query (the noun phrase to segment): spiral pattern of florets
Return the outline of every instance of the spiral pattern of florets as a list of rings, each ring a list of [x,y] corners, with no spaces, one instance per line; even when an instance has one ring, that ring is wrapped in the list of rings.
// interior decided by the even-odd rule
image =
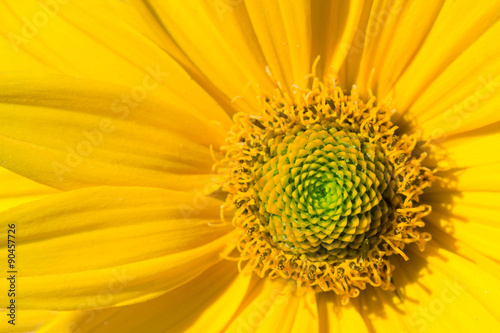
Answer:
[[[225,212],[231,211],[233,225],[237,231],[236,246],[240,252],[239,265],[241,270],[256,273],[261,277],[294,279],[299,287],[317,291],[331,291],[344,296],[343,302],[357,295],[368,284],[392,290],[392,266],[388,259],[390,255],[397,254],[408,260],[403,251],[407,244],[415,243],[422,249],[431,236],[419,230],[425,223],[421,220],[430,213],[430,207],[419,203],[419,195],[434,182],[436,171],[423,166],[427,147],[416,134],[395,134],[397,127],[391,121],[392,110],[388,104],[376,105],[373,95],[366,102],[359,98],[354,87],[349,95],[338,87],[335,78],[331,77],[324,83],[315,78],[312,89],[300,89],[291,97],[277,89],[273,97],[261,96],[262,108],[251,115],[242,112],[235,115],[234,124],[222,149],[224,156],[213,168],[224,178],[221,182],[222,190],[228,194],[221,211],[224,219]]]
[[[394,216],[394,182],[391,178],[392,168],[386,159],[381,148],[364,137],[355,133],[351,126],[341,126],[336,123],[326,122],[305,127],[297,125],[283,134],[266,142],[270,149],[267,162],[256,171],[255,192],[261,218],[270,234],[273,242],[284,251],[299,255],[303,254],[313,261],[323,261],[334,262],[360,257],[362,245],[366,241],[371,246],[379,241],[379,236],[387,231]]]

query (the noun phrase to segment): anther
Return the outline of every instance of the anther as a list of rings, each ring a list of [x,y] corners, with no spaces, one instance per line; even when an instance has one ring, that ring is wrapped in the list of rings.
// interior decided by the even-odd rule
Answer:
[[[367,125],[369,134],[370,137],[374,137],[374,128],[372,123],[370,123]]]
[[[405,223],[409,221],[408,218],[402,215],[399,215],[397,219],[399,223],[403,223],[403,222]]]
[[[306,108],[314,114],[317,112],[317,109],[315,105],[310,105]]]
[[[285,119],[288,119],[288,117],[285,113],[281,112],[277,112],[277,116]]]
[[[315,278],[316,267],[315,265],[311,265],[309,268],[309,272],[308,277],[310,280],[314,280]]]
[[[261,121],[255,118],[251,118],[250,120],[253,125],[263,130],[265,130],[266,129],[264,125],[263,125]]]
[[[413,182],[411,181],[409,181],[405,184],[404,189],[405,191],[410,189],[412,185]]]
[[[278,263],[278,268],[279,270],[283,270],[284,268],[284,264],[286,261],[287,260],[285,256],[283,255],[282,255],[277,259],[279,260]]]
[[[357,271],[361,271],[362,267],[358,266],[353,262],[352,261],[349,265],[349,267],[353,270]]]
[[[289,263],[290,261],[290,266],[293,268],[297,268],[298,266],[299,265],[295,262],[299,259],[295,257],[291,257],[293,258],[290,258]]]
[[[271,253],[270,252],[267,248],[265,251],[261,253],[260,258],[260,262],[264,261],[266,256],[267,256]]]
[[[235,206],[238,208],[239,208],[245,203],[251,200],[249,198],[245,198],[243,199],[242,199],[238,201],[235,202]]]

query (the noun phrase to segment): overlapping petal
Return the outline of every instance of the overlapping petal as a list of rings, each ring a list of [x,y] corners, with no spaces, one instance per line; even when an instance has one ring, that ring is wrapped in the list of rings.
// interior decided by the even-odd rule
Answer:
[[[101,308],[134,303],[151,299],[188,282],[220,260],[220,253],[225,250],[231,237],[228,227],[211,226],[219,223],[218,209],[220,202],[197,193],[186,193],[150,188],[110,187],[99,187],[68,192],[17,207],[2,213],[0,219],[4,225],[15,223],[16,227],[17,256],[23,258],[17,282],[20,293],[15,297],[21,309],[69,310]],[[6,236],[2,233],[2,252],[6,253]],[[7,281],[4,274],[1,284],[5,291]]]
[[[494,330],[499,329],[497,300],[494,295],[499,291],[498,274],[499,270],[498,265],[477,265],[482,261],[481,256],[471,251],[465,251],[466,258],[441,247],[446,244],[429,244],[425,252],[415,251],[410,247],[411,265],[404,264],[394,278],[398,291],[399,297],[395,295],[392,302],[388,302],[384,309],[400,311],[399,317],[403,324],[416,331],[438,331],[444,329],[455,331],[484,330]],[[374,321],[375,328],[380,329],[386,325],[381,318]]]
[[[52,311],[34,311],[30,310],[24,311],[20,311],[16,309],[15,318],[9,317],[10,311],[8,310],[4,310],[0,310],[0,315],[3,319],[0,323],[0,331],[4,332],[15,333],[29,333],[33,332],[43,325],[53,320],[58,312]],[[13,321],[10,324],[9,321]]]
[[[0,167],[0,184],[3,184],[0,188],[0,212],[19,205],[28,202],[43,198],[45,196],[57,193],[59,192],[52,188],[35,182],[27,178],[23,177],[8,170]]]
[[[258,40],[253,31],[252,23],[243,0],[217,1],[190,1],[180,3],[171,1],[134,1],[135,5],[146,20],[150,21],[158,35],[163,37],[162,45],[170,53],[187,69],[200,73],[195,79],[222,104],[226,106],[226,110],[230,115],[236,110],[244,110],[250,113],[254,107],[258,107],[257,101],[254,97],[254,91],[248,85],[259,86],[267,90],[272,88],[271,81],[265,71],[267,61],[262,52]],[[236,96],[242,96],[247,98],[235,100],[235,104],[229,104]],[[191,19],[196,16],[196,20]]]
[[[1,83],[0,102],[0,156],[3,166],[27,177],[60,189],[69,189],[99,185],[126,185],[164,187],[190,190],[196,187],[202,187],[209,182],[212,162],[208,142],[218,145],[222,143],[220,132],[208,126],[201,116],[191,115],[175,105],[164,102],[152,96],[144,96],[142,101],[133,101],[134,89],[103,82],[56,75],[13,75],[4,77]],[[148,78],[147,84],[155,84],[152,74]]]
[[[68,329],[97,332],[123,331],[176,332],[220,332],[227,324],[228,318],[230,318],[242,302],[247,291],[250,286],[250,277],[240,276],[233,262],[225,261],[217,264],[186,284],[153,300],[143,303],[113,308],[75,312],[60,312],[52,322],[42,327],[38,332],[62,332]]]
[[[309,332],[318,332],[319,327],[318,320],[318,315],[314,295],[297,295],[294,282],[286,281],[281,279],[271,280],[260,280],[258,284],[246,294],[245,301],[238,310],[235,316],[232,317],[228,326],[225,331],[228,332],[268,332],[272,331],[289,332],[301,332],[305,329]]]
[[[108,1],[91,0],[87,1],[75,0],[47,7],[35,1],[9,1],[0,3],[0,13],[2,21],[0,44],[0,70],[4,73],[54,73],[110,83],[127,88],[116,97],[122,98],[121,94],[131,95],[133,89],[140,90],[139,97],[145,88],[148,95],[183,110],[184,114],[191,114],[208,122],[207,127],[211,127],[210,122],[220,123],[223,134],[231,122],[222,108],[197,84],[190,77],[176,61],[152,40],[129,24],[130,18],[127,14],[134,9],[116,0]],[[152,71],[156,73],[154,77],[159,83],[148,79]],[[127,95],[125,98],[134,99],[129,104],[137,103],[137,99]],[[122,19],[119,14],[126,15]],[[162,112],[160,108],[155,112]]]

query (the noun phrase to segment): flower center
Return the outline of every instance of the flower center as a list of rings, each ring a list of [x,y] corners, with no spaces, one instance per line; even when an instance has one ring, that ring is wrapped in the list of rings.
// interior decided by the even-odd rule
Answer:
[[[324,261],[333,263],[360,257],[364,244],[370,248],[377,243],[381,235],[386,233],[394,216],[394,208],[397,202],[394,192],[396,185],[391,179],[392,165],[385,157],[382,147],[356,132],[355,128],[348,124],[340,125],[334,121],[326,121],[305,126],[297,125],[278,136],[264,139],[264,144],[270,149],[255,170],[254,196],[258,209],[258,216],[276,246],[286,252],[305,257],[310,261]]]
[[[228,194],[224,209],[234,209],[233,225],[239,230],[238,247],[241,253],[239,260],[243,270],[272,278],[280,277],[296,280],[298,286],[317,291],[331,291],[344,296],[345,303],[368,284],[386,289],[393,289],[389,256],[396,253],[409,260],[403,251],[406,244],[415,243],[422,249],[431,236],[418,230],[425,225],[421,219],[430,213],[430,206],[419,204],[419,195],[435,180],[434,171],[423,166],[425,143],[418,140],[417,135],[395,135],[397,128],[390,120],[393,113],[387,104],[376,105],[374,96],[365,103],[354,90],[347,95],[337,86],[334,77],[323,83],[315,79],[312,88],[295,92],[292,98],[277,90],[274,97],[262,97],[262,110],[253,115],[239,113],[234,118],[234,124],[222,149],[226,156],[214,166],[224,177],[223,188]]]

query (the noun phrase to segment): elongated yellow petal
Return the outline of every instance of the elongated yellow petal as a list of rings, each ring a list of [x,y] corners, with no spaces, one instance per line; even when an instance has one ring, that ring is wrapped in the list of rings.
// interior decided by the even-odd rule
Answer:
[[[369,326],[365,322],[357,306],[359,303],[359,299],[351,299],[349,304],[345,305],[341,305],[341,297],[331,292],[328,293],[321,293],[317,294],[317,298],[319,321],[320,327],[319,332],[324,333],[330,332],[341,333],[357,332],[364,333],[369,332]]]
[[[439,183],[427,189],[426,188],[426,193],[431,193],[454,192],[461,191],[498,192],[500,188],[500,178],[491,175],[498,175],[500,171],[500,163],[493,163],[464,168],[453,168],[448,171],[442,173],[444,184]]]
[[[309,303],[307,297],[290,297],[288,302],[280,306],[276,306],[275,312],[269,312],[266,314],[269,318],[265,318],[261,323],[255,332],[262,332],[260,333],[281,331],[284,332],[294,332],[298,333],[306,331],[314,333],[319,332],[318,315],[315,302]],[[315,299],[313,295],[309,295],[311,299]]]
[[[350,9],[351,13],[349,14],[355,19],[348,23],[353,24],[346,29],[350,32],[347,36],[350,38],[344,41],[336,51],[338,60],[339,53],[343,57],[343,61],[339,70],[339,77],[346,87],[350,87],[353,85],[360,85],[364,86],[366,82],[358,82],[358,78],[360,69],[360,64],[363,58],[363,54],[367,45],[371,41],[366,39],[366,32],[374,21],[372,17],[376,11],[378,7],[383,5],[384,1],[377,1],[369,0],[367,1],[359,1],[356,6],[353,5]]]
[[[500,163],[500,156],[492,152],[492,147],[500,144],[500,134],[498,131],[499,125],[496,124],[485,128],[484,127],[477,130],[464,133],[460,135],[452,136],[438,141],[438,145],[446,151],[447,160],[439,161],[442,166],[447,167],[456,167],[460,168],[467,167],[474,167],[483,165]]]
[[[250,277],[239,275],[234,262],[224,261],[215,265],[196,278],[182,286],[162,296],[144,303],[107,309],[76,312],[59,313],[57,317],[49,323],[41,328],[38,332],[62,332],[67,328],[80,329],[85,332],[136,331],[159,332],[221,332],[232,316],[232,311],[236,310],[242,301],[250,283]]]
[[[474,87],[469,86],[465,95],[451,94],[454,98],[457,97],[461,98],[442,108],[436,108],[432,119],[421,121],[421,127],[427,137],[433,139],[446,139],[446,136],[473,130],[497,123],[500,119],[497,112],[500,101],[500,70],[498,76],[479,74],[473,78],[469,78],[470,82],[476,80]],[[415,115],[419,111],[412,111]]]
[[[447,122],[443,117],[445,112],[457,104],[463,103],[468,96],[473,96],[477,87],[481,85],[480,79],[483,74],[491,75],[495,79],[498,75],[498,54],[499,50],[496,38],[500,27],[498,21],[499,3],[483,0],[474,2],[462,1],[446,1],[442,7],[420,48],[394,87],[394,97],[396,108],[403,111],[408,109],[417,117],[423,120],[433,117],[443,119],[440,123],[427,124],[423,126],[426,130],[435,129],[439,126],[448,131],[455,125],[455,121]],[[462,127],[461,132],[470,126],[479,126],[473,123]],[[481,107],[481,112],[486,112],[490,109]],[[486,113],[481,117],[484,123]],[[480,121],[481,115],[475,120]]]
[[[230,319],[236,312],[238,308],[245,300],[246,295],[249,289],[255,286],[256,282],[251,276],[240,274],[234,261],[227,261],[217,267],[217,273],[207,274],[206,282],[201,286],[199,290],[204,289],[206,294],[210,293],[210,297],[203,304],[203,306],[197,306],[196,309],[189,309],[189,314],[185,316],[183,320],[179,321],[173,330],[173,332],[181,330],[194,333],[203,331],[208,332],[220,332],[226,327]],[[199,300],[205,300],[200,297],[200,293],[195,292],[191,298],[185,302],[188,304],[198,304]],[[188,290],[179,291],[179,295],[189,295]],[[169,298],[178,300],[181,296]],[[219,285],[224,287],[217,288]],[[231,279],[228,284],[228,279]]]
[[[498,175],[500,172],[500,164],[496,163],[497,164],[490,164],[482,166],[468,168],[457,172],[456,189],[460,191],[471,191],[498,192],[500,188],[500,178],[492,175]]]
[[[1,35],[6,38],[0,38],[0,68],[2,72],[47,73],[56,73],[112,83],[126,87],[128,91],[122,93],[133,104],[143,100],[144,95],[157,97],[189,114],[194,114],[207,121],[215,121],[228,128],[230,121],[223,109],[198,85],[189,76],[171,57],[152,40],[128,24],[128,15],[123,19],[118,16],[124,11],[115,11],[116,6],[110,6],[107,1],[91,0],[87,1],[75,0],[52,5],[48,7],[36,1],[9,1],[0,3],[0,16],[3,23],[0,29]],[[110,0],[114,4],[118,0]]]
[[[305,330],[309,332],[318,332],[319,327],[316,301],[313,294],[298,296],[295,292],[295,286],[294,282],[287,281],[280,279],[273,280],[265,279],[260,279],[255,287],[247,292],[244,302],[225,331],[228,332],[269,332],[273,331],[288,332],[302,332]]]
[[[57,312],[47,311],[19,311],[17,308],[15,312],[15,317],[10,316],[10,310],[4,310],[0,310],[0,315],[2,319],[0,322],[0,332],[19,333],[29,333],[33,332],[43,325],[51,320],[56,316]]]
[[[190,190],[208,184],[213,161],[208,147],[209,143],[220,144],[223,139],[216,130],[210,129],[206,122],[170,104],[165,104],[151,96],[140,103],[127,104],[120,98],[131,91],[118,86],[62,76],[16,76],[4,77],[0,84],[0,156],[3,166],[27,177],[60,189],[69,189],[97,185],[138,185]]]
[[[365,319],[370,331],[404,331],[408,332],[469,331],[476,329],[488,330],[499,327],[498,319],[498,309],[495,295],[498,291],[498,266],[489,265],[489,269],[478,265],[474,261],[466,259],[447,250],[438,248],[434,242],[426,246],[426,252],[421,252],[412,247],[408,247],[410,261],[399,264],[394,276],[396,291],[385,291],[378,289],[368,289],[366,294],[361,295],[361,303],[360,310]]]
[[[272,74],[286,91],[294,84],[301,86],[305,86],[308,82],[305,78],[311,71],[311,28],[310,5],[308,1],[257,1],[245,1],[245,5],[247,9],[252,25]]]
[[[486,256],[494,259],[500,261],[500,244],[498,241],[498,236],[500,229],[497,218],[500,214],[500,193],[496,192],[452,192],[450,193],[440,193],[432,195],[428,195],[423,198],[427,202],[433,206],[433,212],[428,216],[428,220],[433,224],[442,232],[448,234],[459,242],[466,244],[480,253]]]
[[[15,223],[18,258],[24,258],[18,262],[18,286],[22,291],[17,298],[22,309],[47,309],[68,310],[106,307],[136,303],[158,296],[190,280],[220,260],[220,256],[231,236],[227,227],[210,226],[219,223],[220,202],[197,193],[184,193],[152,188],[96,187],[52,196],[46,199],[20,206],[2,213],[0,219],[4,225]],[[2,253],[7,253],[7,237],[5,228],[2,233]],[[2,278],[2,287],[6,290],[7,279]],[[2,295],[2,304],[5,304],[6,295]]]
[[[426,229],[432,234],[433,244],[438,244],[439,247],[455,254],[472,262],[479,267],[479,269],[493,275],[498,275],[498,253],[489,253],[488,255],[484,255],[484,250],[479,248],[478,243],[469,245],[468,241],[471,239],[462,239],[454,237],[455,232],[450,232],[450,228],[441,228],[431,220],[428,221],[432,222],[426,225]],[[460,229],[460,226],[456,227]]]
[[[499,282],[498,278],[499,270],[498,265],[494,266],[490,265],[490,271],[484,269],[474,262],[474,258],[466,259],[447,250],[436,247],[429,243],[424,253],[409,247],[408,252],[411,257],[410,261],[402,265],[396,272],[394,279],[400,297],[392,296],[392,302],[388,301],[384,309],[391,309],[391,302],[397,310],[401,311],[400,318],[406,325],[417,331],[438,331],[446,328],[451,331],[496,330],[500,327],[498,320],[499,313],[496,296],[499,291]],[[375,328],[382,328],[385,324],[384,319],[380,318],[373,321]],[[404,299],[403,304],[398,298]]]
[[[411,311],[408,309],[406,301],[402,301],[404,295],[402,291],[398,289],[398,295],[393,291],[385,291],[378,288],[369,288],[360,295],[359,301],[355,303],[357,307],[364,319],[369,332],[406,332],[417,333],[418,331],[414,323],[410,320]]]
[[[500,48],[496,42],[496,38],[500,32],[500,22],[496,22],[468,48],[428,86],[425,92],[420,95],[411,108],[421,123],[425,123],[426,129],[433,125],[440,124],[445,135],[462,132],[492,123],[498,120],[495,113],[490,111],[490,100],[498,99],[500,84],[500,63],[498,59]]]
[[[56,193],[59,191],[49,187],[35,182],[10,171],[4,168],[0,167],[0,184],[3,184],[0,188],[0,211],[8,209],[24,203],[36,200],[48,195]]]
[[[363,87],[372,74],[372,83],[378,97],[384,99],[411,62],[420,49],[442,8],[445,0],[439,0],[428,2],[402,0],[404,1],[385,1],[377,2],[376,8],[372,13],[366,30],[357,32],[356,44],[364,46],[363,58],[360,64],[361,69],[357,80]]]
[[[150,23],[159,36],[165,36],[162,45],[175,56],[178,61],[192,71],[197,71],[204,76],[204,80],[200,84],[213,95],[217,94],[213,87],[223,93],[218,101],[228,103],[235,99],[235,103],[229,106],[228,113],[232,113],[236,110],[250,112],[258,106],[253,90],[249,86],[260,86],[268,90],[272,89],[271,82],[265,71],[266,63],[257,39],[254,33],[243,1],[206,1],[190,0],[181,2],[169,1],[148,1],[147,5],[142,1],[134,1],[139,10]],[[201,79],[195,74],[195,80]],[[236,99],[237,96],[246,97]],[[196,20],[191,19],[196,16]]]
[[[312,1],[311,6],[312,18],[311,22],[312,36],[311,55],[313,59],[320,55],[320,60],[317,66],[317,76],[322,78],[331,71],[338,72],[346,60],[349,54],[353,39],[358,30],[357,27],[362,14],[365,1],[348,1],[336,0],[334,1]],[[343,79],[345,79],[345,70],[337,74]]]

